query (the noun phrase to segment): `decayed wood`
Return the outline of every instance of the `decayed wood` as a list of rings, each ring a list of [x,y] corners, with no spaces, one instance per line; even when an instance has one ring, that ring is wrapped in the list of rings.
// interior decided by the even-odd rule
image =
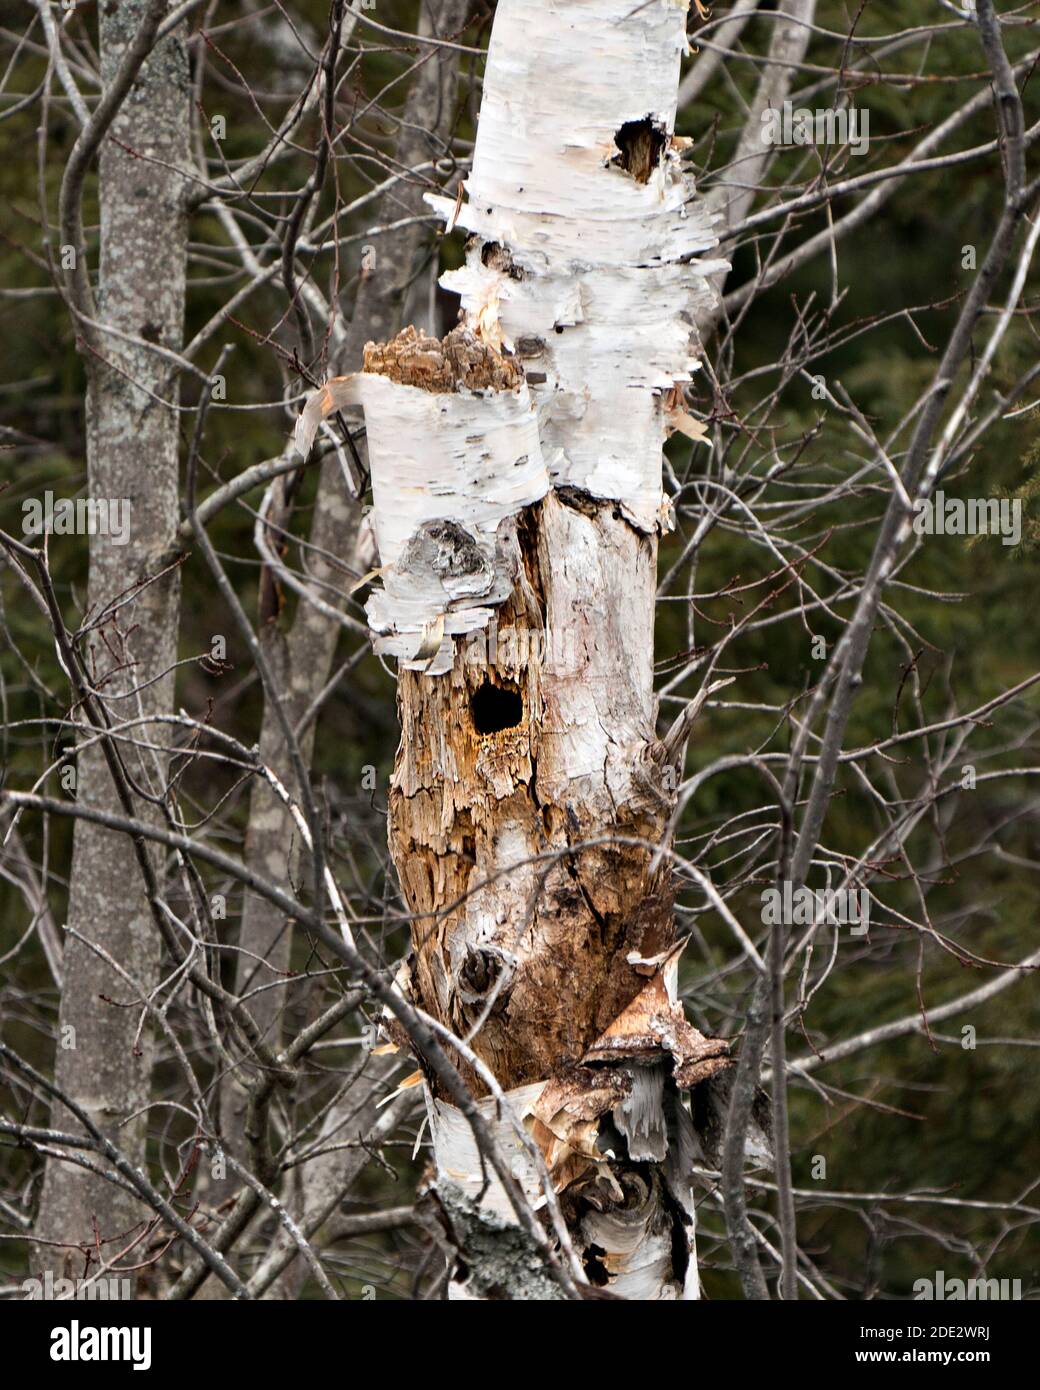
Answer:
[[[611,689],[612,708],[596,707],[593,686],[603,612],[561,613],[575,593],[568,570],[595,532],[596,522],[550,494],[518,527],[522,564],[512,596],[489,635],[464,647],[451,672],[441,679],[403,671],[398,682],[402,739],[390,797],[391,845],[410,909],[419,915],[413,929],[417,993],[434,1015],[464,1034],[491,1008],[473,1047],[507,1087],[546,1077],[561,1066],[576,1063],[645,983],[627,962],[627,954],[653,955],[670,943],[672,920],[666,884],[648,880],[650,849],[660,836],[667,807],[646,783],[652,775],[653,728],[638,689]],[[637,555],[652,549],[646,538],[633,538]]]

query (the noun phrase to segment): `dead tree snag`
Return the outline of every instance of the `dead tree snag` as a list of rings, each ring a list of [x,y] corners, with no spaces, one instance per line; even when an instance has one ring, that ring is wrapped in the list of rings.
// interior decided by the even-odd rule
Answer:
[[[658,533],[671,522],[662,484],[662,444],[672,429],[703,433],[683,409],[682,384],[691,378],[690,319],[720,263],[702,258],[715,242],[671,139],[687,7],[674,1],[583,0],[573,5],[499,0],[466,203],[429,200],[470,233],[465,267],[442,278],[462,298],[463,325],[440,344],[410,331],[366,351],[364,374],[326,384],[304,414],[297,439],[305,450],[322,414],[357,399],[366,406],[382,587],[368,602],[377,648],[398,657],[401,740],[390,796],[390,844],[413,925],[413,959],[399,983],[437,1022],[465,1041],[510,1097],[512,1117],[485,1099],[486,1116],[537,1202],[541,1180],[515,1135],[519,1121],[540,1147],[591,1283],[630,1298],[698,1297],[691,1176],[697,1140],[683,1094],[726,1067],[725,1045],[692,1029],[676,1000],[676,946],[668,865],[652,867],[674,802],[657,732],[652,655]],[[439,1177],[475,1200],[485,1188],[480,1157],[464,1117],[430,1084],[428,1102]],[[472,1257],[454,1293],[481,1297],[488,1283],[472,1270]],[[456,1054],[475,1095],[488,1094],[478,1069]],[[488,1207],[507,1219],[510,1209],[492,1186]]]

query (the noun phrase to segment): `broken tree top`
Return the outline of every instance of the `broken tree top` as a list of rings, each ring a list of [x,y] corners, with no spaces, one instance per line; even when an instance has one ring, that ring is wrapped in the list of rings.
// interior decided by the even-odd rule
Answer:
[[[301,416],[296,441],[306,453],[322,418],[348,403],[365,407],[383,588],[370,598],[367,611],[379,650],[433,676],[452,669],[455,636],[487,626],[495,607],[506,601],[517,566],[516,540],[507,533],[518,512],[543,497],[549,485],[615,504],[617,515],[648,536],[671,525],[671,505],[662,487],[663,441],[674,429],[700,440],[706,431],[685,409],[683,387],[699,364],[691,353],[691,320],[712,294],[711,279],[726,263],[701,258],[716,243],[712,218],[697,200],[681,161],[683,142],[673,135],[679,65],[686,46],[686,0],[580,0],[500,0],[489,52],[471,172],[462,189],[468,201],[428,197],[449,224],[472,232],[465,266],[442,277],[442,284],[460,295],[465,323],[441,341],[410,328],[388,343],[367,345],[362,374],[326,383]]]

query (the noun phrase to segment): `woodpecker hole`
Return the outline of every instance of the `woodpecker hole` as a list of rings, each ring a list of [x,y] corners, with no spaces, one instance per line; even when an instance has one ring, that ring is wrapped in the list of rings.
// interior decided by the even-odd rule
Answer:
[[[495,734],[518,726],[523,718],[523,701],[519,693],[493,684],[486,680],[472,695],[471,708],[474,725],[478,734],[485,735]]]
[[[605,1287],[609,1282],[609,1273],[603,1261],[607,1251],[593,1242],[583,1250],[582,1262],[587,1277],[590,1283],[598,1287]]]
[[[623,123],[614,136],[614,143],[620,153],[612,159],[612,163],[631,175],[637,182],[644,184],[648,182],[654,169],[660,162],[668,142],[668,134],[656,125],[651,116],[638,120]]]
[[[478,950],[470,953],[465,960],[462,971],[467,983],[476,994],[483,995],[492,987],[498,975],[499,963],[490,953]]]

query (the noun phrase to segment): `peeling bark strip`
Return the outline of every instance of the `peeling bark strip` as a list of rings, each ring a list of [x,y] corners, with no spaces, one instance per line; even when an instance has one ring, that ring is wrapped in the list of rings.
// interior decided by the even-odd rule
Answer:
[[[454,330],[442,343],[407,329],[388,345],[366,345],[364,372],[330,380],[300,416],[295,442],[306,456],[321,418],[347,405],[364,405],[374,497],[373,520],[383,586],[366,605],[377,651],[398,658],[405,669],[419,669],[434,677],[452,669],[455,637],[488,625],[494,606],[506,601],[520,562],[512,517],[545,494],[548,482],[528,390],[518,367],[465,329]]]
[[[709,300],[706,278],[723,264],[695,258],[715,244],[710,221],[693,203],[672,132],[687,5],[671,0],[498,0],[472,171],[458,221],[471,232],[465,267],[442,280],[461,295],[465,323],[441,344],[408,330],[387,346],[368,345],[363,373],[327,383],[301,416],[296,441],[305,453],[323,415],[360,400],[366,412],[383,589],[368,604],[378,649],[402,657],[398,691],[402,736],[390,796],[390,845],[413,922],[413,959],[401,982],[429,1014],[466,1040],[508,1093],[512,1117],[487,1098],[481,1105],[534,1202],[546,1201],[514,1129],[521,1122],[539,1145],[590,1282],[627,1298],[698,1297],[691,1173],[700,1145],[681,1090],[704,1086],[728,1064],[724,1042],[705,1038],[687,1023],[675,994],[677,954],[668,870],[650,872],[673,803],[654,726],[653,643],[658,531],[671,523],[662,488],[662,445],[673,428],[701,438],[704,429],[683,410],[681,388],[693,369],[688,312]],[[495,1225],[471,1220],[486,1177],[466,1119],[434,1091],[428,1100],[444,1223],[465,1246],[467,1230],[482,1249],[465,1248],[452,1295],[484,1297],[519,1286],[487,1271]],[[491,1217],[512,1223],[511,1209],[493,1182],[482,1203]],[[452,637],[488,628],[495,607],[496,637],[453,650]],[[476,1095],[487,1091],[474,1070],[459,1061]],[[455,205],[430,199],[451,220]]]

